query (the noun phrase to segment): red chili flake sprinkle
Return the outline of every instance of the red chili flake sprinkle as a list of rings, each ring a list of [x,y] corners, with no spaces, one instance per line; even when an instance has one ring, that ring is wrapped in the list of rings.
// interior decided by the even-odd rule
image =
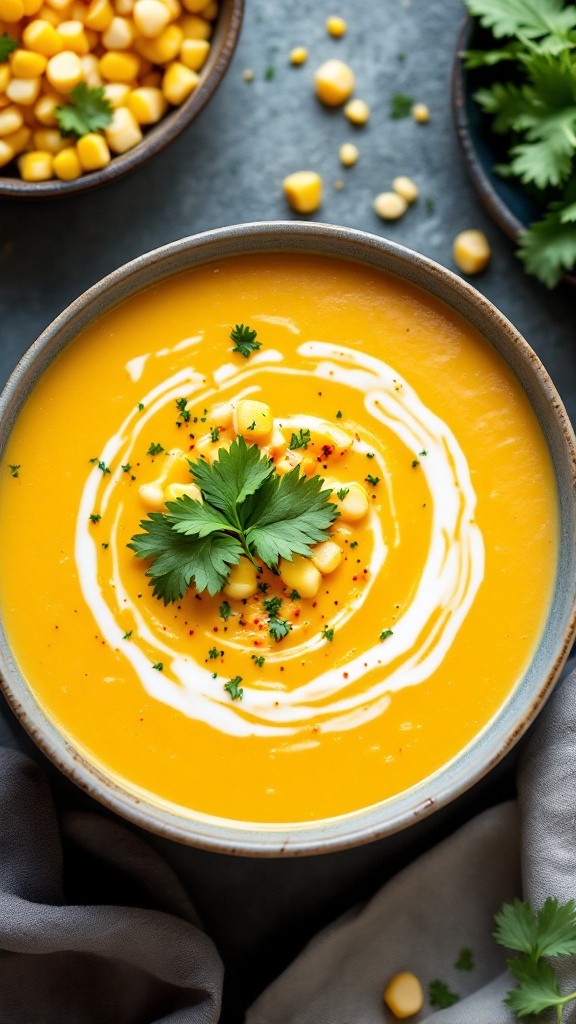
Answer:
[[[344,672],[343,675],[344,679],[348,679],[349,675],[348,672]]]
[[[312,608],[313,607],[314,609],[317,605],[317,602],[313,602]]]
[[[352,578],[353,581],[357,581],[358,578],[357,575],[354,575]]]
[[[189,635],[192,636],[194,635],[194,630],[189,630]]]
[[[216,625],[214,628],[213,626],[213,632],[216,633],[220,630],[219,629]]]
[[[334,450],[334,446],[329,444],[327,444],[322,447],[322,452],[324,457],[327,458],[332,455]]]
[[[357,441],[360,442],[361,439],[359,434],[356,432],[354,436]]]

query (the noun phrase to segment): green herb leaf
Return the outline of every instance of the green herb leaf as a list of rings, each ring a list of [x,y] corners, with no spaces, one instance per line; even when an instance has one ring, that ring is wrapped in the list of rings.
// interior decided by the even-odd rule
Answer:
[[[440,980],[432,980],[429,985],[429,1001],[431,1006],[436,1009],[441,1009],[450,1007],[460,1000],[460,996],[450,990],[446,984]]]
[[[129,473],[132,467],[131,464],[127,463],[120,466],[124,473]]]
[[[509,968],[519,985],[508,992],[504,1001],[519,1017],[523,1017],[541,1013],[547,1008],[560,1005],[563,1001],[555,971],[549,964],[541,960],[536,963],[524,957],[507,961]]]
[[[279,641],[285,637],[291,630],[291,625],[285,620],[274,618],[269,619],[269,634],[275,641]]]
[[[220,428],[218,427],[213,427],[210,431],[210,436],[213,443],[217,442],[219,440],[220,432]]]
[[[0,63],[4,63],[8,61],[8,57],[18,46],[18,41],[8,36],[8,35],[5,31],[0,37]]]
[[[532,224],[529,229],[520,236],[519,255],[527,271],[535,276],[548,288],[554,288],[561,280],[565,272],[571,270],[576,264],[576,223],[566,219],[566,208],[561,204],[552,204],[548,212],[543,219]],[[568,218],[572,207],[568,207]]]
[[[132,635],[133,631],[131,630],[130,630],[123,635],[122,639],[125,640],[129,639]]]
[[[276,596],[265,599],[263,601],[263,606],[270,617],[276,617],[280,608],[282,603],[282,599]]]
[[[262,655],[259,656],[255,654],[252,654],[251,657],[254,662],[258,667],[262,667],[265,661],[265,657]]]
[[[294,553],[309,557],[311,545],[327,539],[329,527],[337,515],[336,506],[329,502],[330,492],[322,489],[324,481],[317,476],[309,477],[300,476],[298,468],[281,477],[275,474],[261,489],[245,524],[247,541],[250,548],[270,568],[275,567],[280,557],[291,560]]]
[[[548,35],[565,35],[576,27],[576,9],[572,4],[566,5],[564,0],[464,0],[470,14],[478,17],[483,27],[490,29],[497,38],[520,35],[528,39],[534,39]]]
[[[301,596],[296,590],[292,590],[290,594],[290,599],[294,601],[299,600],[301,600]]]
[[[291,440],[288,447],[292,450],[303,449],[307,449],[308,445],[311,441],[311,434],[310,429],[299,429],[298,433],[292,433]]]
[[[72,102],[68,105],[55,107],[55,114],[62,136],[73,136],[80,138],[89,133],[101,131],[109,125],[112,119],[113,109],[111,104],[105,95],[105,91],[103,87],[91,89],[82,81],[68,95],[68,99]]]
[[[214,660],[218,658],[220,653],[216,647],[215,646],[210,649],[209,649],[208,653],[209,659]]]
[[[370,485],[375,487],[379,483],[380,479],[378,476],[374,476],[370,474],[368,474],[365,479]]]
[[[188,401],[184,396],[180,398],[175,400],[175,403],[178,410],[178,415],[182,422],[188,422],[191,417],[191,412],[187,409]]]
[[[262,455],[256,444],[248,446],[241,436],[231,445],[230,450],[220,449],[218,457],[212,465],[204,461],[190,462],[190,470],[206,501],[222,511],[230,523],[240,526],[240,508],[249,496],[253,495],[274,472],[274,466],[270,459]]]
[[[226,621],[233,615],[232,609],[228,602],[224,601],[220,606],[219,613],[223,620]]]
[[[329,628],[331,627],[324,626],[322,630],[322,637],[329,642],[333,642],[335,632],[334,628]]]
[[[231,526],[226,516],[218,509],[207,503],[203,503],[184,494],[180,497],[165,504],[169,514],[165,514],[175,532],[187,536],[205,537],[212,533],[225,530],[238,533],[239,531]]]
[[[235,676],[235,677],[225,684],[224,683],[224,688],[230,695],[233,700],[242,699],[243,695],[243,689],[240,685],[242,678],[241,676]]]
[[[496,928],[494,935],[497,942],[504,947],[524,953],[533,959],[538,959],[543,956],[552,956],[570,954],[576,954],[576,904],[572,899],[561,906],[557,899],[548,898],[536,914],[529,902],[517,899],[511,904],[505,904],[495,918]]]
[[[101,515],[99,514],[90,514],[89,518],[92,523],[96,523],[100,521],[101,519]]]
[[[343,501],[346,496],[349,492],[349,488],[341,488],[336,492],[337,496],[340,501]]]
[[[163,671],[163,663],[159,662],[152,665],[152,668],[160,672]]]
[[[394,119],[402,119],[410,116],[414,101],[413,97],[400,93],[396,93],[391,97],[390,108],[390,116]]]
[[[146,454],[153,456],[159,454],[165,450],[161,444],[152,442],[147,450]]]
[[[379,640],[382,641],[393,635],[393,630],[389,629],[384,629],[379,635]]]
[[[237,324],[231,332],[230,337],[235,343],[232,351],[238,352],[247,358],[255,351],[261,348],[261,342],[256,341],[257,334],[256,330],[252,330],[248,325],[241,324]]]
[[[463,947],[454,965],[457,970],[472,971],[475,967],[475,965],[472,950],[468,947]]]
[[[11,477],[17,478],[19,475],[19,471],[22,465],[18,464],[8,464],[8,467],[11,473]]]

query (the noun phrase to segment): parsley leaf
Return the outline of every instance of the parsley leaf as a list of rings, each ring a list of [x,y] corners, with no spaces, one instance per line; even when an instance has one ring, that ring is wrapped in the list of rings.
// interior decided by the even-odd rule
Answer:
[[[10,471],[12,477],[17,478],[19,475],[19,471],[21,467],[21,464],[9,464],[8,467]]]
[[[368,474],[365,479],[372,486],[377,486],[380,480],[379,476],[374,476],[370,474]]]
[[[112,119],[113,109],[111,104],[105,95],[105,91],[103,87],[91,89],[82,81],[67,95],[71,102],[68,106],[59,106],[55,108],[55,114],[62,136],[74,135],[78,139],[89,133],[101,131],[109,125]]]
[[[0,63],[4,63],[8,61],[8,57],[18,46],[18,41],[8,36],[8,35],[5,31],[0,37]]]
[[[280,557],[291,559],[293,554],[310,556],[310,546],[327,538],[329,527],[337,515],[336,506],[328,501],[330,492],[322,490],[323,480],[317,476],[309,477],[300,476],[297,468],[281,477],[276,474],[264,484],[258,493],[256,501],[246,523],[246,537],[250,548],[270,568],[275,567]]]
[[[527,271],[535,276],[549,288],[554,288],[561,280],[565,271],[571,271],[576,264],[576,223],[570,220],[571,206],[563,209],[563,204],[551,204],[549,211],[543,219],[532,224],[529,230],[521,235],[518,253]]]
[[[214,646],[208,651],[209,659],[214,660],[218,658],[220,653],[217,648]]]
[[[261,655],[259,656],[255,654],[252,654],[251,657],[257,667],[262,667],[265,661],[265,656]]]
[[[307,449],[308,445],[311,441],[311,434],[310,429],[299,429],[298,433],[292,433],[291,440],[288,447],[292,450],[301,449]]]
[[[322,630],[322,636],[327,642],[332,642],[334,638],[335,632],[334,628],[329,628],[331,627],[324,626]]]
[[[468,947],[464,947],[460,952],[458,957],[454,965],[455,969],[469,971],[474,970],[475,966],[472,950]]]
[[[154,456],[160,453],[166,449],[160,444],[151,442],[150,446],[146,453],[149,455]]]
[[[269,619],[269,634],[275,641],[279,641],[285,637],[291,630],[291,625],[285,620],[274,617]]]
[[[263,605],[270,617],[276,617],[282,603],[282,599],[276,596],[270,598],[264,599]]]
[[[402,119],[410,116],[414,101],[412,97],[401,93],[396,93],[392,95],[390,103],[390,116],[394,119]]]
[[[382,642],[389,637],[393,635],[393,631],[390,629],[384,629],[379,635],[379,640]]]
[[[441,1009],[450,1007],[460,1000],[460,996],[450,990],[446,984],[440,980],[432,980],[429,985],[429,1001],[431,1006],[436,1009]]]
[[[346,496],[349,492],[349,488],[341,488],[336,492],[337,496],[340,501],[343,501]]]
[[[562,1001],[558,980],[552,966],[543,961],[533,962],[528,959],[522,958],[507,961],[509,968],[519,985],[508,992],[504,1001],[518,1016],[522,1017],[540,1013],[549,1007],[561,1005]]]
[[[219,613],[223,620],[226,621],[230,618],[233,613],[231,607],[227,601],[224,601],[220,606]]]
[[[270,459],[262,456],[259,448],[255,445],[248,446],[241,436],[231,445],[229,450],[220,449],[218,459],[211,465],[205,461],[190,462],[190,470],[206,501],[220,510],[229,521],[239,526],[239,509],[249,496],[253,495],[274,472],[274,466]]]
[[[521,35],[528,39],[533,39],[550,34],[565,35],[576,27],[576,8],[572,5],[565,6],[565,0],[501,0],[465,0],[469,11],[473,16],[478,16],[483,27],[491,29],[496,38]]]
[[[237,324],[231,332],[230,339],[236,343],[231,351],[238,352],[246,358],[247,358],[255,351],[261,348],[261,342],[256,341],[257,334],[256,330],[251,329],[248,325]]]
[[[235,677],[225,684],[224,683],[224,688],[230,695],[233,700],[242,699],[243,695],[243,688],[239,685],[242,681],[242,676],[235,676]]]
[[[175,400],[175,403],[178,410],[178,415],[181,422],[188,422],[191,417],[191,412],[187,409],[188,401],[184,396],[180,398]]]

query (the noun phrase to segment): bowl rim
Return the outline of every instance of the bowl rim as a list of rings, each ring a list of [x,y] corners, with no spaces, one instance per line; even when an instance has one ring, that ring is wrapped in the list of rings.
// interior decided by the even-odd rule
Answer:
[[[199,264],[249,252],[284,251],[316,253],[358,260],[394,273],[439,297],[471,321],[496,348],[492,335],[515,354],[539,391],[558,436],[560,466],[570,477],[572,487],[558,488],[564,532],[561,551],[569,557],[560,601],[562,624],[546,642],[552,649],[543,655],[547,667],[531,685],[528,702],[519,699],[523,676],[502,708],[461,753],[420,784],[391,799],[358,812],[310,824],[264,825],[204,820],[178,814],[121,785],[95,765],[64,736],[46,714],[18,670],[0,620],[0,684],[9,703],[24,728],[49,759],[86,793],[134,824],[168,839],[214,852],[261,857],[310,855],[345,849],[383,838],[409,826],[455,799],[488,773],[524,734],[547,699],[565,663],[576,628],[576,440],[562,402],[540,360],[512,324],[483,296],[464,280],[428,258],[387,239],[363,231],[315,222],[291,221],[264,221],[214,229],[175,241],[140,256],[112,272],[77,298],[48,326],[22,357],[0,395],[0,456],[21,407],[45,367],[88,323],[153,283]],[[554,601],[547,621],[553,614],[563,572],[559,560]],[[541,643],[530,665],[536,662]]]
[[[239,38],[244,12],[245,0],[222,0],[222,6],[215,24],[214,40],[218,41],[218,51],[212,68],[182,105],[171,110],[145,134],[141,142],[123,154],[113,155],[109,164],[102,169],[85,174],[71,181],[52,179],[45,182],[25,182],[17,176],[0,175],[0,197],[19,199],[47,199],[82,193],[118,180],[146,163],[165,148],[183,132],[202,110],[221,82],[229,66]]]
[[[464,63],[464,56],[478,20],[468,15],[464,20],[458,36],[451,72],[451,105],[453,121],[468,173],[477,194],[488,214],[513,242],[518,242],[520,236],[526,229],[526,225],[521,222],[497,191],[478,156],[467,112],[467,75]],[[576,273],[567,271],[563,275],[564,281],[576,287]]]

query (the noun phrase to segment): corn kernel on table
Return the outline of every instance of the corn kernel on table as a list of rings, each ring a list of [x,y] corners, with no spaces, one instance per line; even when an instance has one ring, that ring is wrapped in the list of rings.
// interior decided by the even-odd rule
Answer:
[[[576,415],[576,293],[565,285],[552,294],[525,276],[511,245],[484,212],[468,180],[451,122],[449,95],[450,68],[463,9],[458,0],[384,0],[369,5],[356,0],[247,1],[244,29],[232,65],[218,92],[186,134],[137,173],[106,188],[69,199],[41,203],[0,201],[0,364],[2,382],[44,326],[84,289],[127,260],[183,235],[239,221],[292,217],[281,190],[284,177],[300,170],[313,169],[323,177],[323,203],[313,218],[387,235],[454,269],[451,243],[465,228],[485,231],[492,248],[491,264],[473,283],[511,319],[539,354],[561,393],[573,420]],[[180,874],[224,960],[226,977],[223,1021],[241,1021],[243,1008],[281,971],[319,927],[368,894],[403,865],[482,808],[513,793],[513,755],[481,784],[452,806],[394,838],[340,854],[284,861],[255,861],[192,850],[149,837]],[[356,97],[370,105],[369,122],[354,126],[339,110],[320,106],[314,95],[313,70],[329,59],[344,59],[356,72]],[[407,176],[419,185],[420,197],[399,220],[383,222],[372,209],[376,195],[389,191],[396,176]],[[390,117],[393,94],[401,92],[430,107],[428,124]],[[25,749],[42,760],[2,703],[0,742]],[[79,804],[86,799],[48,767],[60,801]],[[342,36],[328,34],[325,23],[332,14],[344,17],[348,28]],[[340,147],[349,142],[358,148],[359,158],[346,168],[339,160]],[[309,50],[307,62],[290,64],[290,51],[300,46]]]

